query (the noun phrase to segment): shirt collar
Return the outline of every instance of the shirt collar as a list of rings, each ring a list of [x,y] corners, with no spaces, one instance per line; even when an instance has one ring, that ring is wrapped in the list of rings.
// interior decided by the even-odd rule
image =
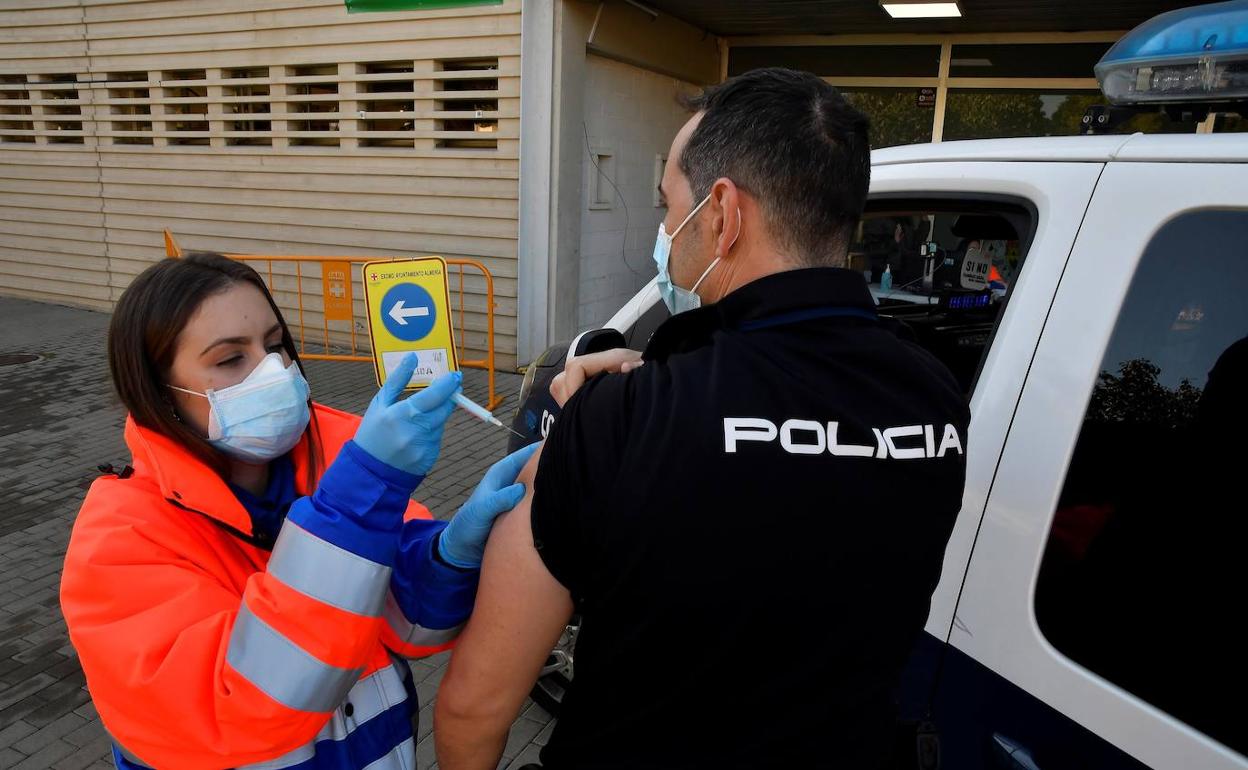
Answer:
[[[806,309],[825,307],[851,308],[874,312],[876,307],[862,272],[847,269],[818,267],[785,271],[765,276],[738,288],[716,303],[673,316],[658,327],[647,346],[644,357],[649,360],[698,347],[707,341],[715,330],[740,328],[745,323]]]
[[[289,453],[276,458],[269,463],[269,475],[266,487],[259,496],[227,480],[227,484],[252,515],[256,515],[253,508],[262,507],[273,509],[293,501],[298,496],[295,487],[293,464]]]
[[[274,541],[291,503],[299,496],[296,487],[293,463],[289,454],[274,459],[269,465],[269,479],[265,490],[258,496],[241,487],[227,481],[227,485],[252,518],[252,535],[265,535],[268,540]]]

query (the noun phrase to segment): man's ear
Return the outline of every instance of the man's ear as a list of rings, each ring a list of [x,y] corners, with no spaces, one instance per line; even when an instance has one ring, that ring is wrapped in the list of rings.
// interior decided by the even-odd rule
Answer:
[[[726,258],[740,236],[743,223],[740,204],[740,191],[732,180],[721,176],[712,186],[711,193],[715,219],[713,231],[715,237],[714,256],[718,258]]]

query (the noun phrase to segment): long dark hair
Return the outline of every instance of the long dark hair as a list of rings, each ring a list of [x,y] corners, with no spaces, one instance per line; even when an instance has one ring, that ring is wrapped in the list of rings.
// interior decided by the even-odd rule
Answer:
[[[277,318],[282,330],[282,345],[292,361],[303,371],[295,343],[283,316],[262,278],[249,266],[213,252],[189,252],[179,259],[165,259],[144,270],[124,291],[114,311],[108,334],[108,356],[113,383],[122,403],[138,425],[175,439],[225,479],[229,469],[228,459],[176,415],[167,382],[180,333],[205,299],[239,284],[251,284],[261,292]],[[317,449],[319,434],[313,414],[307,433],[307,489],[314,489],[321,463]]]

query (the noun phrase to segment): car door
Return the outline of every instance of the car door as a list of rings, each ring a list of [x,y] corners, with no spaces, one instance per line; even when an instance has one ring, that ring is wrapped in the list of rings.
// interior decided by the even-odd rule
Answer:
[[[991,482],[967,495],[986,493],[986,504],[954,618],[940,694],[944,767],[1218,769],[1247,768],[1243,700],[1245,681],[1242,649],[1244,508],[1238,482],[1248,459],[1241,432],[1248,403],[1248,303],[1241,298],[1248,280],[1248,192],[1240,164],[1114,162],[1107,165],[1047,316]]]
[[[903,714],[914,719],[928,716],[932,682],[953,621],[953,612],[997,461],[1038,335],[1103,165],[1098,162],[1041,163],[956,161],[874,166],[868,211],[890,208],[897,199],[916,209],[929,201],[932,208],[997,200],[1019,203],[1030,209],[1033,220],[1025,260],[997,321],[970,395],[972,417],[969,430],[967,481],[962,510],[946,550],[941,579],[934,593],[925,631],[907,674],[903,696]]]

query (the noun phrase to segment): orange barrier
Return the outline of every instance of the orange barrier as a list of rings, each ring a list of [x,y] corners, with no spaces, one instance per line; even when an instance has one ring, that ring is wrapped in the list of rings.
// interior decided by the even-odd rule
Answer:
[[[274,263],[289,263],[294,266],[298,319],[298,347],[300,356],[309,360],[373,361],[373,356],[363,354],[357,347],[353,310],[343,310],[349,315],[339,320],[350,320],[350,353],[331,353],[329,308],[336,298],[330,294],[332,283],[326,266],[336,263],[360,264],[385,259],[385,257],[276,255],[224,253],[229,258],[246,262],[267,262],[267,275],[259,270],[270,290],[273,291]],[[444,258],[448,268],[458,268],[459,325],[458,356],[461,367],[485,369],[488,374],[488,395],[487,408],[493,411],[505,399],[497,395],[495,384],[495,303],[493,277],[489,270],[477,260],[453,258]],[[465,272],[466,268],[481,272],[485,282],[487,331],[486,336],[486,356],[482,359],[466,359]],[[327,310],[323,314],[323,352],[306,352],[306,326],[304,319],[303,265],[316,262],[319,266]],[[164,233],[166,255],[173,258],[181,258],[183,251],[167,228]],[[343,276],[344,284],[338,284],[346,293],[346,304],[350,304],[350,286],[355,280],[350,276]],[[396,256],[391,259],[404,259]]]

